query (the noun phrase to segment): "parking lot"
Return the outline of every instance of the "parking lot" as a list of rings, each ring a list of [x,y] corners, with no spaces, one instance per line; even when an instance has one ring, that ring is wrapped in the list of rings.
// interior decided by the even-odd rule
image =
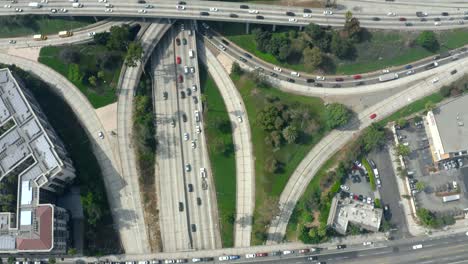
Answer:
[[[468,168],[464,167],[466,163],[465,159],[456,158],[446,162],[442,162],[436,165],[433,163],[427,135],[423,123],[417,126],[412,121],[408,127],[397,131],[401,143],[406,145],[410,148],[411,152],[405,161],[410,182],[411,192],[414,194],[416,206],[428,209],[442,215],[447,214],[458,215],[463,213],[463,209],[468,208],[467,182],[468,178]],[[460,194],[460,200],[448,202],[443,202],[442,196]],[[422,190],[418,190],[418,182],[422,182],[419,187],[423,186]]]

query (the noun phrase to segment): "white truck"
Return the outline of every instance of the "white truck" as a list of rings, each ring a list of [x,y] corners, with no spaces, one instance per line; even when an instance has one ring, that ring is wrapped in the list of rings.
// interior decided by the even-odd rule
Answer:
[[[34,8],[41,8],[42,6],[40,3],[36,2],[30,2],[28,5],[29,7]]]
[[[388,81],[396,79],[398,79],[398,77],[399,77],[397,73],[389,73],[387,74],[386,74],[379,76],[379,81],[382,82]]]
[[[74,34],[70,31],[60,31],[58,34],[59,37],[63,38],[72,36]]]
[[[82,8],[83,6],[83,4],[81,3],[74,2],[76,3],[72,3],[72,7],[75,8]]]
[[[46,40],[47,38],[47,36],[40,34],[35,34],[37,35],[33,35],[33,39],[37,41]]]

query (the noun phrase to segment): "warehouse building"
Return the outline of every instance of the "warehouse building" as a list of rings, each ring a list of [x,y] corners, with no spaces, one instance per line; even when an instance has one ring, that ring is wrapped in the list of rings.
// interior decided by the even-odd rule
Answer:
[[[16,209],[11,212],[0,212],[0,254],[23,253],[65,253],[69,239],[68,226],[69,215],[66,210],[52,204],[56,193],[61,193],[64,189],[75,177],[75,170],[66,152],[63,144],[51,127],[36,101],[29,92],[21,87],[8,69],[0,69],[0,182],[6,182],[17,181],[16,202],[12,207]],[[0,189],[0,195],[6,195],[7,191],[4,186],[4,190]]]

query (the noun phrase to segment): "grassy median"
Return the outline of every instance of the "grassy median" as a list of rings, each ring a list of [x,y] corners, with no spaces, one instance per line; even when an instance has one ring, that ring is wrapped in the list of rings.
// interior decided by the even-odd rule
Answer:
[[[375,175],[373,170],[369,163],[365,157],[363,157],[361,161],[366,170],[368,174],[370,183],[370,188],[371,186],[372,191],[375,191],[376,187],[375,179]]]
[[[205,129],[207,144],[208,144],[210,161],[214,180],[216,187],[217,199],[219,214],[220,228],[223,247],[232,247],[234,244],[234,226],[236,210],[236,167],[231,124],[225,104],[218,88],[213,80],[202,65],[200,68],[200,76],[201,88],[203,93]]]

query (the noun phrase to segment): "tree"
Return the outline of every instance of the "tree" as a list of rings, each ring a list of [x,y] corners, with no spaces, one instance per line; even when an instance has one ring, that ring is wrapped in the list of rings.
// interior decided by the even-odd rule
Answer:
[[[265,168],[267,172],[272,173],[277,173],[280,167],[280,165],[277,159],[273,158],[271,158],[266,161],[266,168]]]
[[[75,248],[69,248],[68,250],[68,254],[71,255],[76,255],[77,253],[77,249]]]
[[[430,31],[424,31],[420,33],[416,40],[416,43],[419,45],[432,52],[436,52],[439,48],[439,43],[436,36],[434,32]]]
[[[330,46],[331,52],[337,56],[338,58],[342,59],[346,58],[350,56],[353,50],[353,48],[349,41],[346,40],[341,38],[337,33],[334,33],[331,40]]]
[[[442,88],[441,86],[440,93],[443,97],[450,97],[451,93],[451,91],[453,87],[449,86],[443,86]]]
[[[222,133],[225,134],[227,134],[231,132],[231,124],[230,120],[222,118],[218,118],[214,120],[214,127]]]
[[[305,32],[311,39],[316,40],[321,39],[325,33],[325,30],[321,29],[323,28],[318,25],[313,23],[311,23],[305,27],[304,30]]]
[[[243,74],[243,71],[239,64],[236,62],[235,61],[232,65],[231,72],[231,74],[240,76],[241,75]]]
[[[372,125],[364,130],[362,135],[360,138],[360,143],[362,147],[362,149],[365,153],[369,153],[370,151],[379,147],[383,146],[383,145],[385,141],[385,133],[383,129],[374,123]]]
[[[110,33],[108,32],[102,32],[100,33],[96,33],[93,37],[94,42],[99,45],[107,45],[107,41],[108,42],[110,37]]]
[[[326,108],[326,120],[327,126],[331,129],[342,126],[348,123],[351,117],[351,112],[345,105],[338,103],[331,103],[333,104],[329,104]]]
[[[104,79],[105,75],[104,71],[100,70],[102,71],[98,71],[97,76],[99,79]]]
[[[97,85],[97,77],[93,75],[91,75],[88,79],[88,81],[91,85],[96,87]]]
[[[420,181],[418,182],[417,182],[415,186],[418,191],[424,191],[426,187],[425,183]]]
[[[435,108],[435,104],[431,101],[428,101],[425,105],[425,109],[427,112],[431,111]]]
[[[410,148],[407,146],[402,144],[398,144],[397,149],[397,155],[406,156],[408,156],[411,152]]]
[[[303,57],[304,67],[309,71],[313,71],[322,64],[323,60],[323,56],[319,48],[315,47],[311,48],[305,48],[303,51]]]
[[[291,125],[289,126],[288,126],[284,129],[283,129],[282,133],[285,140],[290,144],[292,144],[296,142],[298,138],[299,134],[299,133],[296,127]]]
[[[277,108],[272,105],[267,105],[267,106],[257,114],[257,124],[259,124],[262,128],[263,129],[267,131],[271,131],[275,129],[275,122],[276,118],[280,115],[280,113]]]
[[[343,31],[347,37],[353,41],[357,42],[360,41],[361,32],[362,30],[360,26],[360,23],[358,19],[354,17],[352,17],[352,13],[348,11],[346,14],[346,19]]]
[[[143,49],[140,42],[131,42],[128,47],[127,53],[125,58],[125,62],[126,66],[131,67],[136,67],[138,62],[141,61],[143,53]]]
[[[399,118],[396,123],[397,123],[397,125],[401,128],[403,128],[407,126],[408,122],[405,118]]]
[[[278,148],[281,146],[282,142],[282,140],[280,132],[276,131],[272,131],[270,135],[271,140],[273,145],[273,147]]]
[[[15,262],[16,258],[12,256],[9,256],[7,260],[7,263],[9,264],[13,264]]]
[[[48,260],[48,264],[55,264],[56,262],[56,261],[55,257],[50,257]]]
[[[264,31],[260,28],[257,28],[252,31],[252,32],[254,36],[255,42],[257,46],[257,49],[262,52],[266,52],[268,51],[269,43],[272,37],[272,35],[270,32],[266,31]]]
[[[112,26],[110,29],[110,35],[106,45],[110,50],[122,50],[122,51],[126,49],[129,41],[130,41],[130,29],[129,25],[125,24],[124,25],[118,26]]]
[[[435,220],[435,216],[432,212],[427,209],[424,208],[420,208],[416,210],[416,213],[418,217],[422,224],[423,225],[427,227],[431,227],[433,228],[437,226],[437,222]]]

